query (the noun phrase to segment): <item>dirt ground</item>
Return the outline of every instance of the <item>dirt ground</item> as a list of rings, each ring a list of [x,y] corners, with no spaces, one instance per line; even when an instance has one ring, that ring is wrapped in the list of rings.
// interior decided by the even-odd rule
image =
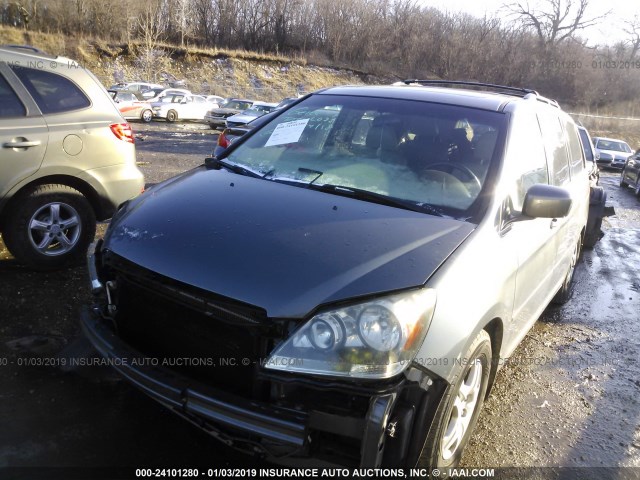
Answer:
[[[585,251],[576,273],[575,295],[566,306],[547,310],[500,373],[461,465],[467,467],[640,467],[640,276],[640,204],[630,189],[623,191],[618,187],[619,173],[603,173],[601,181],[608,193],[608,203],[616,212],[604,221],[605,236],[592,251]],[[33,273],[15,262],[0,244],[0,467],[19,466],[185,466],[206,463],[212,467],[260,465],[260,462],[233,451],[169,413],[106,369],[91,367],[67,372],[59,367],[60,352],[71,347],[79,334],[78,309],[90,300],[84,266],[51,273]],[[133,126],[137,136],[138,160],[150,185],[200,164],[212,150],[216,136],[204,125],[137,124]],[[627,470],[632,479],[640,470]],[[104,233],[105,225],[100,225],[98,235]]]

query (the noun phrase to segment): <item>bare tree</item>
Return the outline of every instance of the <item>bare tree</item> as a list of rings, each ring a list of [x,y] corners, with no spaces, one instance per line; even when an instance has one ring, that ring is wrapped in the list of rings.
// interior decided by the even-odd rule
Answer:
[[[144,72],[146,79],[151,80],[156,72],[155,66],[163,55],[158,49],[159,43],[163,33],[161,26],[161,15],[160,2],[157,0],[147,2],[139,16],[137,28],[141,39],[142,46],[138,61]]]
[[[626,22],[626,26],[624,30],[629,36],[628,45],[629,43],[631,47],[630,58],[634,59],[640,50],[640,15],[636,14],[632,20]]]
[[[589,4],[589,0],[544,0],[533,6],[527,0],[505,4],[503,7],[520,21],[523,26],[534,31],[543,49],[556,46],[565,40],[572,37],[578,32],[596,24],[607,16],[610,12],[597,16],[587,17],[587,11]]]

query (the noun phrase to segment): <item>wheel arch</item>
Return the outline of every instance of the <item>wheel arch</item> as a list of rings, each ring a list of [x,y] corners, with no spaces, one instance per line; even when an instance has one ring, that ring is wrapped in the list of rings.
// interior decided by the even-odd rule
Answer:
[[[93,210],[98,220],[103,220],[109,217],[111,213],[108,206],[103,201],[97,191],[88,183],[77,177],[68,175],[51,175],[40,177],[24,185],[18,190],[10,194],[10,198],[5,201],[0,208],[0,231],[4,230],[4,212],[11,207],[12,204],[17,201],[24,192],[42,185],[53,184],[59,184],[68,186],[77,190],[87,199]]]
[[[487,390],[485,398],[488,398],[494,384],[497,373],[502,362],[501,356],[501,352],[503,340],[504,330],[503,322],[501,318],[496,317],[486,324],[483,329],[488,333],[491,340],[492,358]]]

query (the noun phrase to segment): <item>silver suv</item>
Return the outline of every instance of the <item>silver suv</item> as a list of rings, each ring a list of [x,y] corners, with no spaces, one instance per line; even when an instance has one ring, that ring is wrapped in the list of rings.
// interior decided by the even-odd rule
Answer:
[[[136,166],[134,140],[131,128],[123,119],[107,92],[95,76],[72,60],[48,55],[32,47],[14,46],[0,46],[0,229],[6,247],[18,260],[37,268],[58,268],[83,256],[95,233],[96,221],[109,218],[119,204],[139,194],[144,188],[143,176]]]
[[[156,186],[121,207],[89,261],[95,305],[83,312],[83,332],[124,377],[159,402],[229,445],[276,461],[375,467],[422,465],[443,468],[457,465],[503,358],[507,358],[550,302],[567,302],[586,230],[590,187],[576,124],[556,104],[533,91],[499,87],[497,92],[425,87],[409,81],[410,85],[337,87],[319,91],[278,112],[202,166]]]

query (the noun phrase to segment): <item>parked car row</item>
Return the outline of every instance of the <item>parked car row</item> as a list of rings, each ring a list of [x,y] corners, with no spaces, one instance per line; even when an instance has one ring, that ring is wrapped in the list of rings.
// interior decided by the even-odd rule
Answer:
[[[127,84],[118,84],[111,87],[109,91],[123,116],[127,119],[138,120],[149,122],[154,119],[162,119],[168,122],[174,122],[180,120],[206,121],[213,128],[238,127],[246,125],[255,119],[277,108],[281,108],[297,99],[289,96],[279,103],[269,103],[246,99],[231,98],[227,99],[216,95],[196,95],[185,89],[173,88],[166,88],[153,84],[136,82]]]

